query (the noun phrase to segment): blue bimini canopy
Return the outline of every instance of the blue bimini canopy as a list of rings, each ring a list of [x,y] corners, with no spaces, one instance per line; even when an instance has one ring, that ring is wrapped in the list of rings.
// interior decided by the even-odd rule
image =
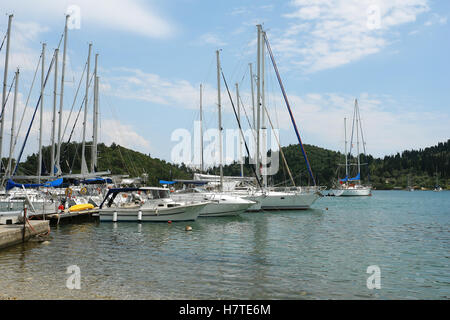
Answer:
[[[22,187],[26,188],[30,188],[43,187],[41,186],[48,187],[56,187],[60,186],[63,182],[63,179],[61,178],[58,179],[53,181],[51,181],[41,184],[19,184],[14,182],[13,180],[9,179],[6,184],[5,188],[7,191],[15,187],[22,188]]]
[[[166,184],[171,185],[177,182],[175,181],[169,181],[163,180],[159,180],[159,183],[162,184]]]
[[[348,177],[347,175],[344,179],[340,179],[341,182],[354,181],[359,181],[360,179],[360,173],[359,173],[353,178],[348,178]]]

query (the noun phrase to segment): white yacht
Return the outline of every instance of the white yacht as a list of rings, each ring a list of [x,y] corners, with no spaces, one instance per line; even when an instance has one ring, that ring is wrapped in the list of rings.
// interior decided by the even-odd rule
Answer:
[[[202,210],[209,202],[201,201],[183,201],[177,202],[170,198],[169,192],[168,188],[144,187],[140,188],[119,188],[109,189],[99,208],[99,213],[100,221],[110,221],[114,222],[121,221],[152,222],[185,221],[196,220]]]
[[[29,215],[40,214],[51,214],[57,212],[59,201],[49,193],[34,189],[23,190],[21,189],[15,188],[2,195],[0,202],[0,206],[3,211],[18,210],[22,210],[25,204],[27,204],[28,208]]]
[[[225,193],[220,193],[208,192],[199,188],[188,188],[183,190],[179,190],[171,194],[171,198],[177,201],[195,200],[200,201],[210,201],[202,210],[199,215],[201,217],[212,217],[235,216],[241,214],[257,203],[253,201],[244,199],[240,197]]]
[[[312,204],[319,198],[322,196],[319,191],[319,187],[267,187],[262,189],[262,190],[248,184],[244,185],[241,177],[237,177],[233,184],[232,182],[234,177],[224,177],[224,185],[233,185],[233,189],[227,191],[233,196],[237,196],[243,199],[255,202],[254,204],[247,209],[247,211],[272,210],[300,210],[309,209]],[[195,175],[194,178],[200,178],[214,185],[214,181],[217,181],[218,177],[213,175]]]
[[[243,198],[252,200],[258,203],[258,206],[255,206],[255,209],[264,210],[302,210],[309,209],[312,204],[319,198],[322,196],[317,190],[317,188],[310,187],[306,188],[298,187],[288,187],[284,188],[274,187],[264,188],[264,191],[259,191],[245,197]]]

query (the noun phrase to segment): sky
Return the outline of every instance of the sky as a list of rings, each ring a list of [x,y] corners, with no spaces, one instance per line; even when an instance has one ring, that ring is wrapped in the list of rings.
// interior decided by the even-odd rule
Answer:
[[[139,0],[59,1],[1,0],[0,29],[2,40],[7,28],[8,14],[13,14],[8,82],[8,90],[18,67],[20,71],[17,101],[16,131],[23,113],[23,119],[14,153],[17,157],[39,96],[40,84],[40,68],[31,94],[30,89],[41,52],[42,43],[46,42],[45,64],[47,68],[63,32],[66,12],[73,12],[67,43],[68,48],[64,91],[63,126],[68,122],[63,141],[67,141],[85,93],[85,82],[83,78],[78,97],[75,93],[86,63],[89,42],[93,44],[91,74],[94,66],[94,55],[98,53],[98,74],[100,78],[100,141],[109,145],[113,142],[167,161],[173,161],[173,149],[180,142],[173,139],[174,131],[183,129],[193,133],[194,121],[199,120],[199,85],[203,85],[204,130],[218,128],[216,50],[220,50],[221,65],[233,98],[237,82],[246,114],[251,115],[251,95],[249,63],[256,69],[256,24],[262,24],[271,45],[303,142],[338,151],[344,149],[344,116],[347,120],[349,134],[355,99],[358,99],[367,153],[380,157],[403,151],[431,146],[450,138],[450,40],[450,2],[445,0],[295,0],[288,1],[240,0],[215,1],[197,0],[147,1]],[[266,55],[266,103],[273,125],[278,128],[281,145],[298,143],[271,64]],[[53,72],[44,93],[43,144],[50,144],[53,103]],[[224,129],[236,129],[237,125],[223,81],[221,91]],[[9,154],[14,88],[6,105],[3,155]],[[39,121],[36,117],[25,150],[25,155],[37,152]],[[87,136],[89,141],[92,134],[92,89],[90,87]],[[81,141],[82,112],[71,139]],[[0,52],[0,71],[3,76],[5,45]],[[61,76],[62,49],[61,45],[58,71]],[[199,153],[193,146],[192,154]],[[229,162],[234,156],[225,156]]]

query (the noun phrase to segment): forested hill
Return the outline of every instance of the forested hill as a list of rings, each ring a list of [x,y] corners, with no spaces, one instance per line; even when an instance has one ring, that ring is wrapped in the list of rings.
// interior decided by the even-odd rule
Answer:
[[[437,176],[439,186],[450,190],[450,140],[434,146],[423,149],[406,151],[382,158],[365,157],[361,155],[361,175],[364,182],[370,181],[376,189],[406,188],[409,184],[418,188],[434,188]],[[148,185],[158,185],[159,179],[192,179],[193,170],[183,165],[177,165],[157,159],[145,154],[125,148],[113,143],[110,147],[102,143],[98,145],[99,158],[97,171],[104,171],[109,170],[114,174],[127,174],[133,177],[140,176],[144,173],[148,174]],[[337,181],[337,177],[343,178],[345,176],[344,157],[342,153],[310,145],[304,145],[307,154],[315,177],[318,184],[330,187]],[[290,145],[282,148],[297,185],[308,185],[309,177],[301,151],[298,145]],[[62,168],[65,173],[80,173],[81,144],[73,142],[62,146]],[[19,165],[18,175],[35,175],[37,166],[37,153],[27,157],[26,161]],[[280,167],[278,173],[269,179],[270,183],[282,185],[289,180],[289,176],[280,158]],[[240,167],[238,163],[224,166],[224,175],[240,175]],[[46,146],[44,150],[43,172],[48,171],[50,167],[50,147]],[[245,176],[252,176],[253,172],[247,161],[244,170]],[[86,159],[89,167],[90,161],[90,148],[86,150]],[[350,175],[355,176],[356,165],[350,166]],[[218,174],[218,168],[211,168],[208,173]],[[355,163],[355,159],[351,158],[350,162]]]
[[[192,178],[192,171],[184,165],[176,165],[150,156],[139,152],[128,149],[114,143],[110,146],[100,143],[97,148],[98,150],[98,164],[97,171],[103,171],[110,170],[112,175],[127,174],[131,177],[139,177],[145,172],[148,176],[147,184],[157,186],[160,179],[169,179],[173,178],[188,179]],[[61,165],[64,173],[79,173],[81,165],[81,143],[73,142],[68,144],[64,143],[61,148]],[[38,158],[38,154],[33,154],[27,157],[26,161],[20,164],[17,175],[36,175]],[[49,172],[51,150],[50,146],[43,147],[43,172]],[[89,168],[91,159],[91,149],[87,146],[86,151],[86,161]],[[90,147],[90,142],[86,144]]]
[[[407,188],[408,184],[417,188],[434,188],[437,179],[439,185],[444,188],[450,189],[450,140],[424,149],[406,151],[382,158],[375,158],[369,155],[365,158],[362,154],[360,159],[361,165],[361,175],[364,182],[368,181],[377,189]],[[345,174],[345,157],[343,153],[338,152],[310,145],[304,145],[314,175],[318,184],[330,187],[337,181],[337,177],[343,178]],[[286,159],[296,183],[300,185],[309,184],[309,177],[300,147],[296,144],[283,147]],[[273,184],[282,184],[290,178],[284,167],[280,158],[280,169],[276,175],[270,178]],[[224,175],[240,175],[240,166],[236,163],[224,167]],[[253,173],[250,167],[246,165],[244,170],[246,175],[252,175]],[[355,176],[356,165],[352,165],[350,169],[350,176]],[[353,157],[350,162],[357,163]],[[210,172],[218,173],[216,168]]]

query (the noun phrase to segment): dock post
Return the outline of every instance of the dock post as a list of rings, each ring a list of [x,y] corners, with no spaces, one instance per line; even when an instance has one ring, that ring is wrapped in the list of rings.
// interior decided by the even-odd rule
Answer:
[[[138,223],[141,223],[142,221],[142,210],[139,210],[138,213]]]
[[[23,222],[22,239],[23,244],[25,241],[26,226],[27,212],[27,206],[25,202],[24,201],[23,218]]]
[[[117,222],[117,211],[114,211],[113,216],[113,222]]]

